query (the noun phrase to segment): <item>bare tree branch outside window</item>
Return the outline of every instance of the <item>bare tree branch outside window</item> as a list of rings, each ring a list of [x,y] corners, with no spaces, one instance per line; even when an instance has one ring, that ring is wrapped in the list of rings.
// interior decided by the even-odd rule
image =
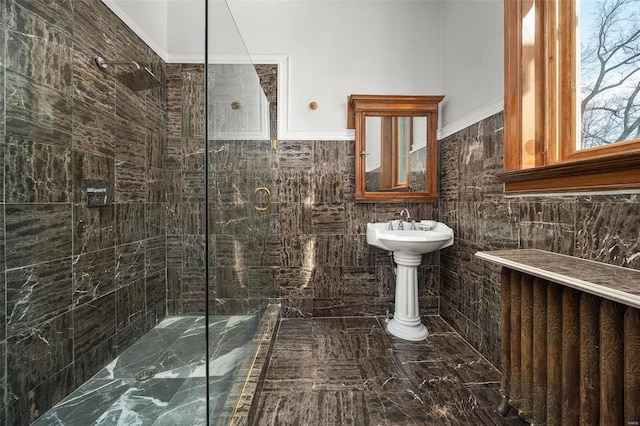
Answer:
[[[579,149],[595,147],[622,141],[640,138],[640,0],[581,0],[581,48],[580,74],[581,86],[581,140],[578,145]]]

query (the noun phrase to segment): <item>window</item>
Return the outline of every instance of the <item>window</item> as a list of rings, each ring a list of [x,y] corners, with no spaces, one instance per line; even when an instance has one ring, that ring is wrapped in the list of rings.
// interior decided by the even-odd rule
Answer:
[[[413,135],[412,130],[413,117],[381,117],[381,143],[382,149],[380,187],[381,190],[386,190],[404,188],[409,188],[410,179],[409,166],[409,156],[411,149]]]
[[[640,188],[640,19],[640,0],[505,0],[505,170],[500,176],[505,183],[505,193],[554,192]]]

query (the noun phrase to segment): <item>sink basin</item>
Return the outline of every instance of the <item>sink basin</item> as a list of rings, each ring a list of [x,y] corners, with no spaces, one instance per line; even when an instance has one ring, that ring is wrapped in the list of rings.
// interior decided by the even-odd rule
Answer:
[[[417,226],[423,229],[411,230],[411,223],[407,222],[403,222],[404,231],[396,229],[392,230],[388,229],[388,223],[382,222],[367,224],[367,243],[376,247],[393,252],[400,252],[416,254],[423,254],[435,251],[449,246],[453,244],[454,237],[453,230],[443,223],[437,221],[431,226],[427,228],[419,224]],[[397,227],[397,221],[394,221],[392,226]]]
[[[428,329],[421,323],[418,299],[417,268],[421,263],[423,254],[435,251],[452,245],[454,240],[453,230],[443,223],[432,221],[424,221],[427,223],[416,223],[418,230],[411,230],[412,224],[403,220],[403,230],[398,229],[399,221],[393,221],[392,225],[394,229],[389,229],[389,223],[367,223],[367,243],[376,247],[393,252],[395,281],[395,308],[394,317],[387,324],[387,329],[390,334],[403,339],[414,341],[425,339],[428,335]]]

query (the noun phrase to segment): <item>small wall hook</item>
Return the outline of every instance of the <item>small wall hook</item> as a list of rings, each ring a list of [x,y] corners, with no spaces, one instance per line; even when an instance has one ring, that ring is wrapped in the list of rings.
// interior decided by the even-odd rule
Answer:
[[[309,104],[309,108],[312,110],[316,110],[318,107],[318,103],[314,101],[313,101]]]
[[[234,110],[238,110],[240,107],[240,102],[237,101],[233,101],[231,104],[231,108]]]

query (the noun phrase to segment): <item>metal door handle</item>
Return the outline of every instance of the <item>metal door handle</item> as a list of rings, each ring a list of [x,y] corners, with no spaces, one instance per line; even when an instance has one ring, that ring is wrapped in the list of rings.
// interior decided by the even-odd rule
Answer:
[[[269,189],[265,187],[259,187],[255,189],[254,194],[254,208],[258,211],[265,211],[269,210],[271,202],[271,193]],[[259,207],[257,204],[256,200],[258,192],[265,192],[267,197],[266,206],[264,207]]]

